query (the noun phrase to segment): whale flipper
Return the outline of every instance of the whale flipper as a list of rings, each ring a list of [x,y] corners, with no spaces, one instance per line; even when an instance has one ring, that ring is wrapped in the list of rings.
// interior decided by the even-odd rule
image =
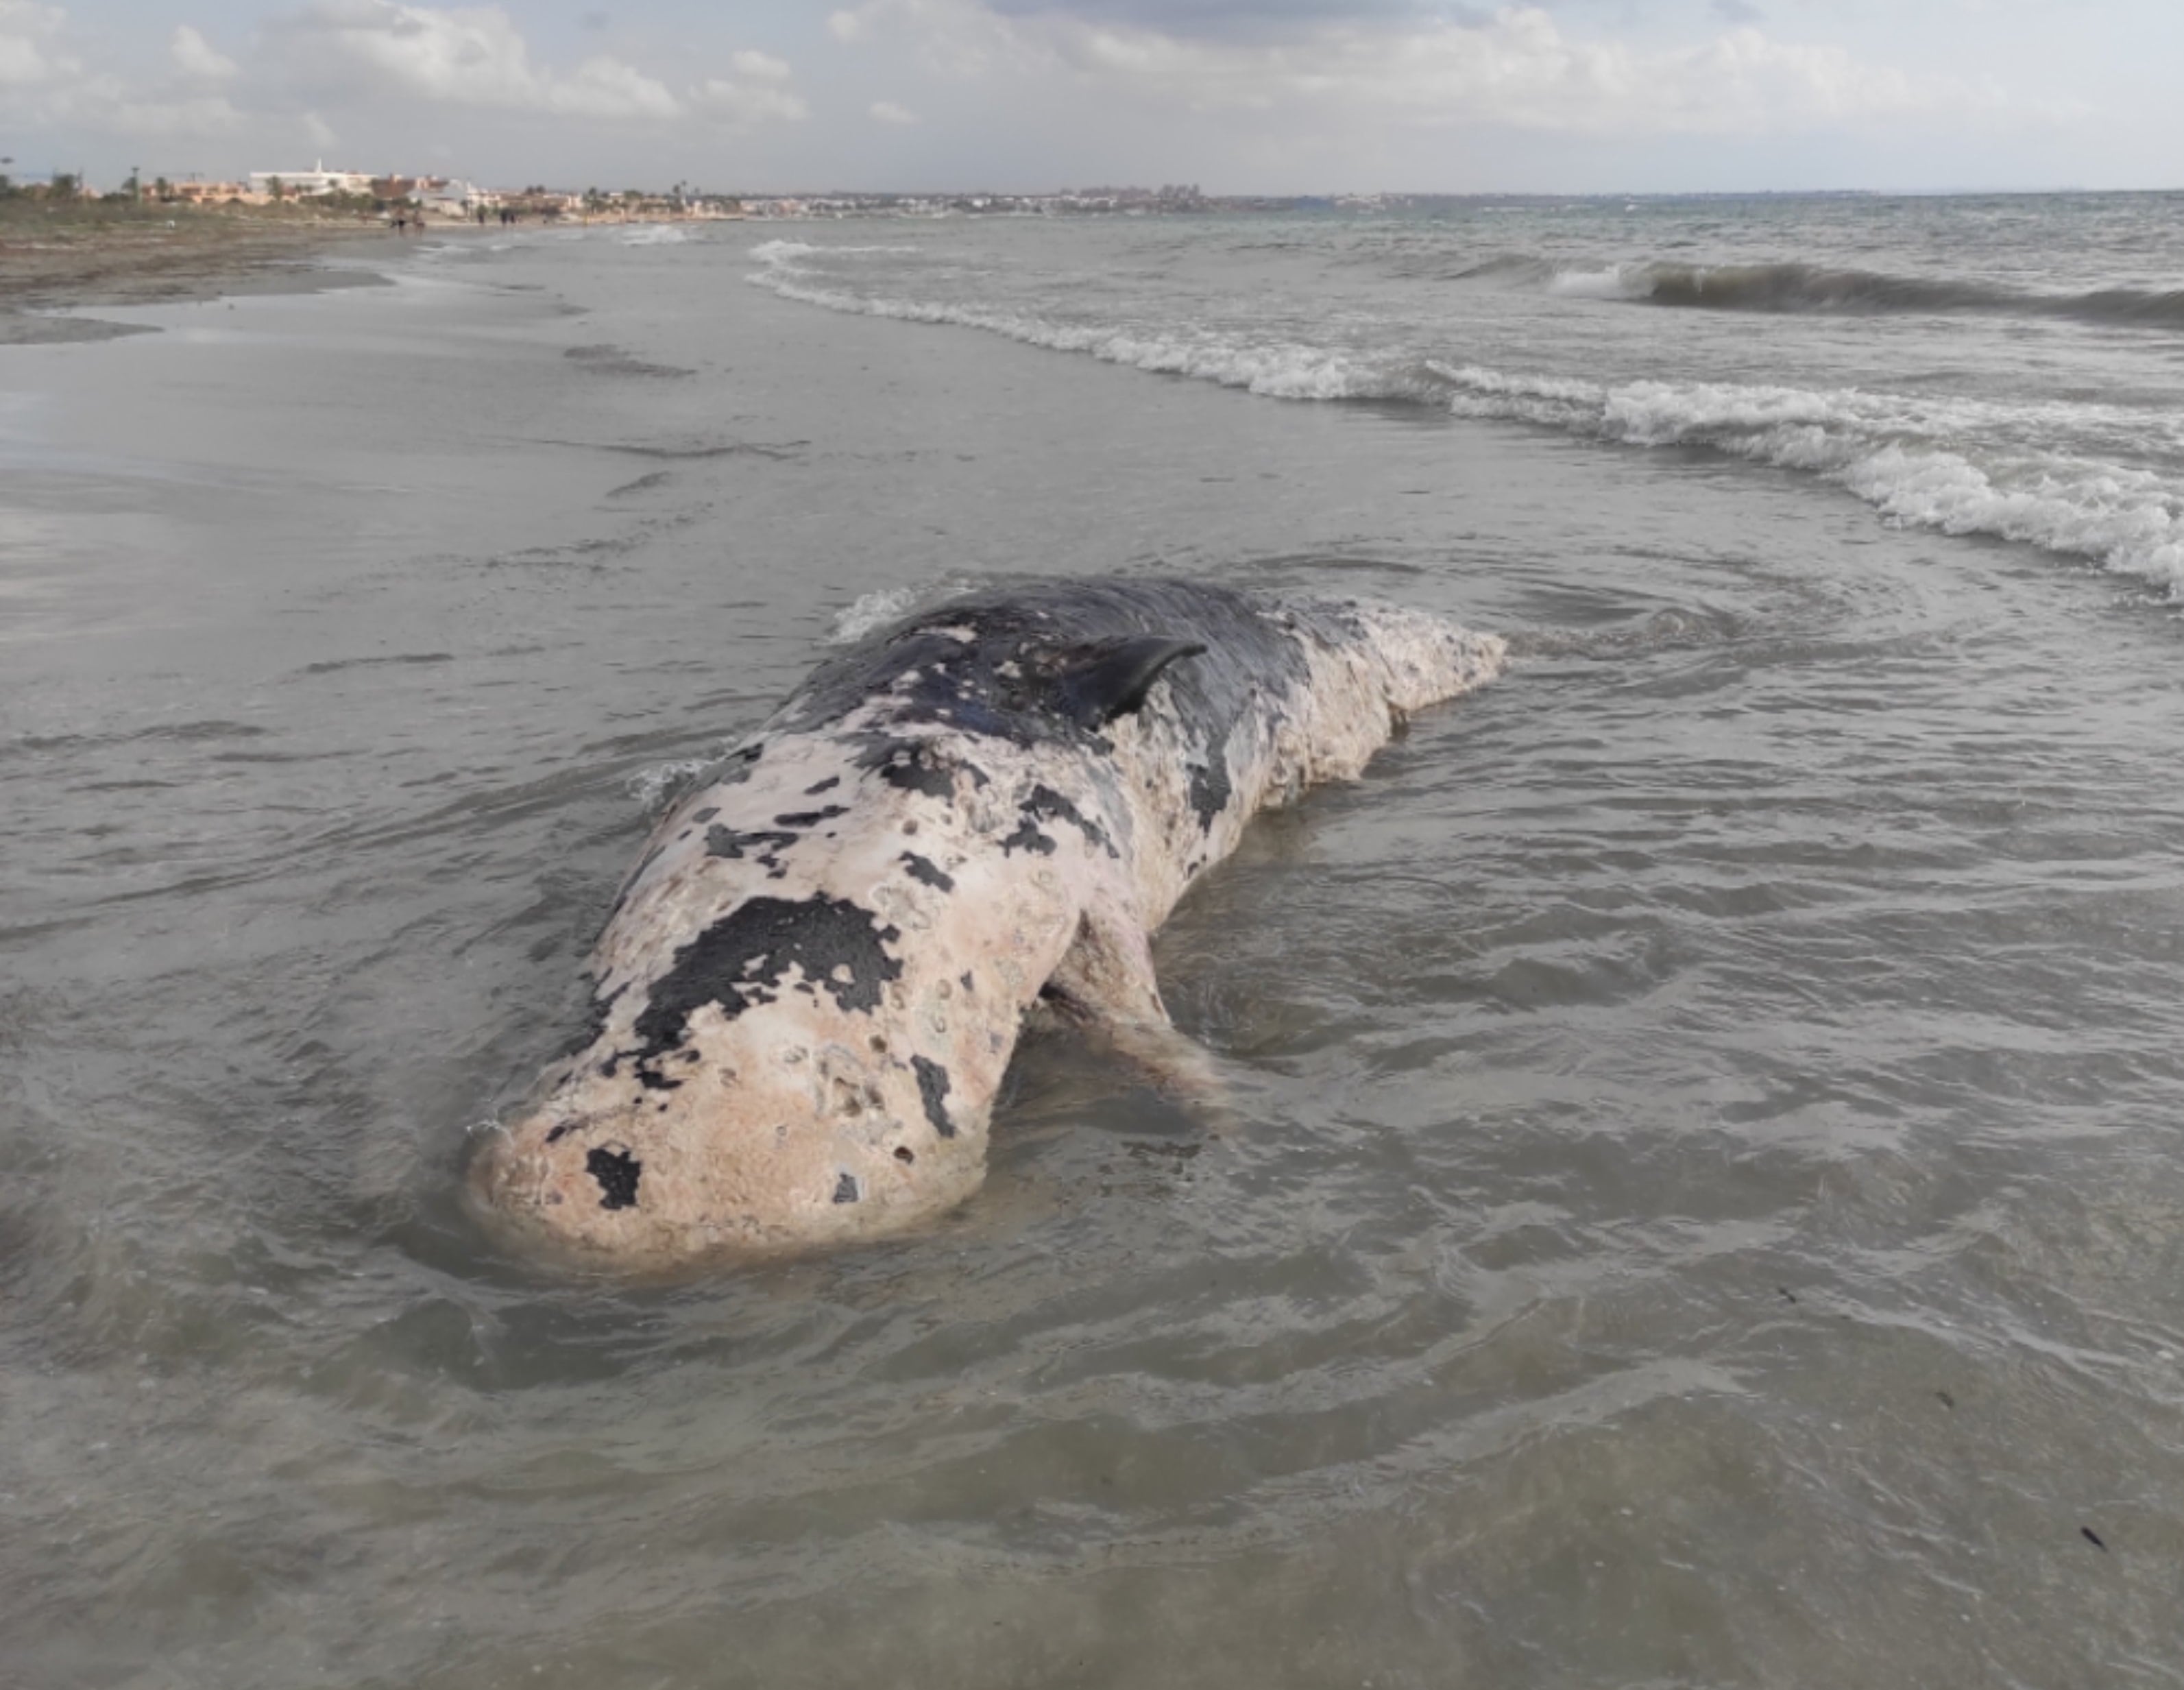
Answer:
[[[1072,648],[1061,656],[1056,672],[1056,689],[1060,712],[1080,727],[1096,731],[1123,716],[1135,714],[1142,706],[1151,687],[1169,666],[1184,658],[1204,654],[1208,647],[1202,642],[1154,635],[1121,638]]]
[[[1075,937],[1047,983],[1048,992],[1078,1020],[1167,1024],[1168,1016],[1159,992],[1148,935],[1142,924],[1118,909],[1094,905],[1082,912]]]
[[[1173,1026],[1159,993],[1148,934],[1139,922],[1118,911],[1088,909],[1080,918],[1077,937],[1049,981],[1045,994],[1056,1008],[1081,1031],[1139,1068],[1159,1091],[1208,1116],[1217,1127],[1234,1114],[1232,1101],[1213,1053]]]

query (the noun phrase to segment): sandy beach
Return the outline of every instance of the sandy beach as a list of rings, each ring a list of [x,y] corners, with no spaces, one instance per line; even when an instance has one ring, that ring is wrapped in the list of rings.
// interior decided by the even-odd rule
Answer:
[[[98,340],[149,331],[146,326],[103,321],[92,315],[100,307],[199,300],[243,293],[309,291],[368,284],[367,272],[327,270],[316,261],[327,252],[396,244],[402,239],[376,221],[261,218],[186,209],[109,212],[103,206],[55,209],[33,204],[0,207],[0,345]]]

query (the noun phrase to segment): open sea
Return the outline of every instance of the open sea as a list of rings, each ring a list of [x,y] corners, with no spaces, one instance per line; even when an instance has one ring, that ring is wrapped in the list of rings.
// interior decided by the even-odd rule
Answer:
[[[390,285],[92,313],[159,332],[0,350],[0,1682],[31,1690],[1129,1687],[1128,1690],[2184,1686],[2184,196],[1510,202],[1248,217],[877,220],[448,233],[366,260]],[[660,806],[838,644],[958,588],[1057,575],[1167,577],[1386,596],[1507,635],[1514,661],[1492,688],[1418,718],[1361,779],[1264,817],[1156,940],[1168,1003],[1227,1076],[1240,1119],[1215,1130],[1065,1034],[1030,1039],[1003,1095],[984,1190],[925,1235],[663,1286],[560,1278],[489,1247],[457,1201],[468,1146],[582,1020],[582,959]]]

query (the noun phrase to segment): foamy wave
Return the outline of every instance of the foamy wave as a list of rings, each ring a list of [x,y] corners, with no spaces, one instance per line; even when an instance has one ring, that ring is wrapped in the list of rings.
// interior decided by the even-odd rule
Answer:
[[[1942,403],[1850,391],[1827,393],[1760,386],[1641,382],[1616,386],[1520,378],[1486,369],[1433,366],[1453,388],[1449,406],[1460,415],[1530,422],[1633,446],[1701,446],[1770,466],[1812,473],[1845,488],[1895,522],[1956,535],[1985,535],[2025,543],[2144,579],[2184,600],[2184,493],[2153,472],[2061,455],[1998,451],[1979,463],[1951,444],[1974,432],[2040,432],[2037,421],[2013,408],[1972,402]],[[2086,406],[2068,433],[2114,427],[2122,419],[2100,408]]]
[[[916,588],[898,587],[869,591],[836,615],[833,625],[824,642],[831,646],[853,644],[881,627],[906,616],[918,605],[922,595]]]
[[[777,237],[761,243],[752,249],[751,257],[771,265],[789,266],[798,259],[816,255],[851,254],[855,255],[915,254],[919,248],[900,244],[822,244]]]
[[[1557,270],[1547,279],[1548,292],[1563,297],[1624,300],[1643,299],[1650,295],[1650,284],[1641,273],[1635,273],[1631,266],[1616,265],[1596,270]]]
[[[621,245],[642,246],[682,243],[688,239],[688,231],[681,226],[668,225],[642,225],[617,231],[616,238]]]
[[[1096,325],[1067,325],[977,306],[857,295],[818,285],[783,253],[749,280],[786,297],[837,311],[978,329],[1037,346],[1293,400],[1401,400],[1443,404],[1461,416],[1526,422],[1635,447],[1694,446],[1820,477],[1847,489],[1895,522],[1958,535],[1981,534],[2027,543],[2144,579],[2184,601],[2184,489],[2153,472],[2042,449],[2037,443],[2055,438],[2116,442],[2120,454],[2150,427],[2143,413],[2092,405],[2012,406],[1841,390],[1823,392],[1763,385],[1638,382],[1613,385],[1429,362],[1423,365],[1283,340],[1247,341],[1207,330],[1179,327],[1159,332]],[[1592,272],[1594,287],[1622,272]]]
[[[713,766],[715,758],[680,759],[650,766],[633,772],[626,781],[626,790],[641,810],[649,816],[661,812],[685,791],[701,772]]]
[[[778,265],[747,278],[783,297],[844,313],[975,329],[1053,350],[1079,354],[1154,373],[1182,376],[1246,390],[1263,396],[1296,399],[1329,399],[1420,396],[1384,369],[1346,354],[1295,343],[1239,343],[1215,333],[1190,330],[1150,332],[1099,326],[1064,326],[1034,317],[974,307],[882,297],[862,297],[815,285]]]
[[[2073,319],[2098,324],[2164,329],[2184,326],[2184,292],[2112,289],[2078,294],[2042,293],[1971,280],[1898,276],[1794,262],[1701,265],[1654,261],[1617,264],[1596,270],[1557,270],[1547,279],[1548,291],[1557,295],[1641,302],[1665,307],[1782,314],[1974,313]]]

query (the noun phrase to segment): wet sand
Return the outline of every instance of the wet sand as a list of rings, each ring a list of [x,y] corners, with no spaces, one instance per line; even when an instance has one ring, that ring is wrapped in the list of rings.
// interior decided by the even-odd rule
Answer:
[[[327,253],[397,249],[403,239],[375,221],[285,220],[181,211],[174,215],[53,211],[31,207],[0,220],[0,345],[89,341],[152,331],[148,325],[120,323],[78,314],[102,307],[202,300],[246,293],[303,292],[370,284],[377,279],[365,271],[326,269],[320,261]]]

